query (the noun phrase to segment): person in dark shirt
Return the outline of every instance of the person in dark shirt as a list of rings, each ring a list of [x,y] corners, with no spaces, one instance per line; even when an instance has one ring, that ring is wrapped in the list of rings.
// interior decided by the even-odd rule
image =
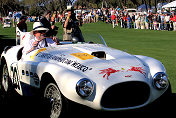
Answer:
[[[153,29],[152,23],[153,25],[153,15],[150,11],[148,16],[149,17],[147,17],[149,21],[149,25],[150,29]]]
[[[73,6],[67,6],[67,9],[68,15],[63,27],[64,31],[63,40],[72,40],[72,38],[76,38],[79,40],[77,41],[83,42],[84,40],[83,35],[82,37],[82,33],[79,27],[79,24],[77,20],[75,15],[74,10],[72,7]]]
[[[58,40],[56,34],[57,36],[57,32],[58,28],[55,26],[56,25],[52,23],[52,25],[50,24],[51,16],[51,11],[47,11],[43,14],[43,18],[39,20],[41,21],[40,22],[45,26],[43,27],[50,29],[46,32],[45,36],[46,34],[46,37],[50,37],[51,38],[57,43],[58,43]]]
[[[27,27],[26,20],[26,16],[21,16],[20,21],[17,25],[17,27],[18,27],[20,31],[25,32],[27,32]]]

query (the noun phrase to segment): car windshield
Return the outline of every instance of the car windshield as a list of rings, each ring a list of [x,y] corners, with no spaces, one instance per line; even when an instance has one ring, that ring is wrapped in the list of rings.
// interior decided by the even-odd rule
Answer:
[[[84,39],[84,41],[78,41],[80,40],[75,37],[72,38],[72,41],[60,41],[61,44],[69,44],[78,43],[82,43],[97,44],[102,44],[106,46],[107,46],[107,45],[104,39],[99,33],[92,34],[86,33],[81,34],[83,35]]]
[[[93,43],[102,44],[106,46],[107,46],[107,45],[104,39],[101,35],[101,34],[96,33],[98,34],[88,34],[84,33],[83,36],[86,43]]]

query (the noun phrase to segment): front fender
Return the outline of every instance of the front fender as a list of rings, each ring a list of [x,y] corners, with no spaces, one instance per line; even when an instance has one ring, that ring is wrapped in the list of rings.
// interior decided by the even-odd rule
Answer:
[[[70,70],[66,68],[59,65],[54,64],[50,63],[42,62],[38,64],[36,72],[38,73],[39,78],[41,78],[43,74],[44,73],[48,72],[47,73],[51,74],[58,86],[62,94],[69,99],[70,99],[74,98],[79,97],[77,93],[76,92],[76,88],[75,90],[76,84],[80,79],[85,78],[87,77],[81,73],[77,71]]]
[[[147,64],[150,70],[150,72],[152,76],[152,77],[158,72],[165,72],[166,74],[166,70],[163,64],[159,61],[153,58],[145,56],[139,55],[135,55],[138,59],[142,60],[145,64]]]
[[[59,65],[54,64],[45,62],[41,62],[38,66],[37,68],[37,72],[40,78],[42,77],[43,73],[47,72],[47,73],[51,74],[59,88],[61,92],[66,98],[70,100],[78,103],[83,104],[96,109],[100,109],[100,107],[99,102],[95,102],[95,95],[96,89],[94,89],[94,91],[91,96],[88,97],[83,99],[83,98],[78,95],[76,91],[76,85],[79,80],[83,78],[88,78],[87,76],[76,70],[71,70],[66,68]]]

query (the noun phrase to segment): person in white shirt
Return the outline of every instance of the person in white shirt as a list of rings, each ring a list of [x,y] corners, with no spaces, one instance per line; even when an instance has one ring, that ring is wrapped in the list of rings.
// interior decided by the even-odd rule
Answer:
[[[164,21],[165,19],[166,30],[168,30],[169,32],[170,28],[170,21],[169,23],[170,19],[170,14],[169,16],[166,12],[165,18]]]
[[[31,31],[31,35],[30,39],[26,40],[24,46],[23,50],[23,54],[27,54],[33,51],[34,50],[46,47],[50,47],[53,46],[51,47],[58,45],[50,38],[46,38],[45,35],[46,31],[50,30],[48,28],[44,28],[43,24],[40,22],[35,22],[33,25],[33,30]]]

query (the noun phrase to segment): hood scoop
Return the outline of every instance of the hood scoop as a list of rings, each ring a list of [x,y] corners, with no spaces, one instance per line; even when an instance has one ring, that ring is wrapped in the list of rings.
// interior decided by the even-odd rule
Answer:
[[[106,53],[103,51],[99,51],[95,52],[93,52],[90,54],[98,58],[106,60]]]

